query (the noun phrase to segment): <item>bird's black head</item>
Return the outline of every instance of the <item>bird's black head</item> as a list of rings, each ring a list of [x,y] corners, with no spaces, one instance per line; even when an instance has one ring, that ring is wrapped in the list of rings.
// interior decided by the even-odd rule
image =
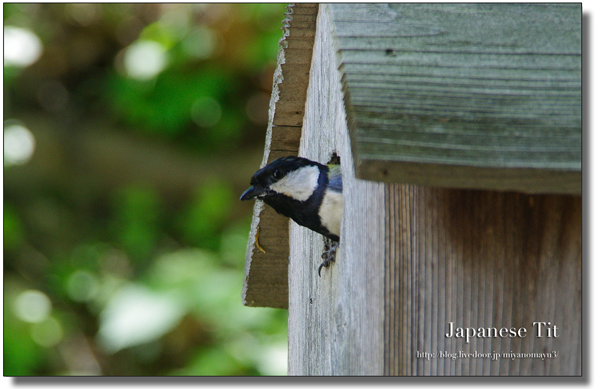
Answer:
[[[290,156],[280,158],[267,165],[255,173],[251,179],[251,187],[244,192],[239,200],[248,200],[257,198],[261,199],[265,199],[269,197],[283,195],[299,201],[304,201],[308,199],[315,189],[318,183],[319,174],[322,169],[327,169],[325,166],[313,161],[299,157]]]

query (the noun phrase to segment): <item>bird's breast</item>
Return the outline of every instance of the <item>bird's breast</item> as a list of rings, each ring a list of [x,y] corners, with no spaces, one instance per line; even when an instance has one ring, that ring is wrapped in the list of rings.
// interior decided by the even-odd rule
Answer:
[[[327,228],[331,233],[340,236],[341,225],[341,221],[343,210],[343,196],[341,192],[338,192],[327,189],[325,192],[319,212],[319,216],[321,219],[321,224]]]

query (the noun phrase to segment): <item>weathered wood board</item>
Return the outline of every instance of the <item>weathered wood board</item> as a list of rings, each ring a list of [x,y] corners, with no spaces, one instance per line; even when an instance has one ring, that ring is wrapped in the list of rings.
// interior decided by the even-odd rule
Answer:
[[[297,155],[300,139],[310,64],[314,39],[316,15],[318,8],[316,4],[303,3],[288,6],[283,28],[284,33],[280,43],[277,68],[275,72],[269,112],[269,121],[265,144],[265,151],[261,167],[280,157],[291,155]],[[251,227],[245,263],[245,277],[242,294],[243,302],[246,306],[288,308],[288,297],[289,219],[280,215],[261,201],[256,201]]]
[[[323,237],[292,222],[290,229],[289,373],[295,375],[581,375],[581,196],[528,194],[470,189],[449,189],[367,181],[355,177],[354,146],[349,135],[342,86],[343,69],[338,68],[332,9],[338,5],[321,5],[319,13],[299,154],[326,163],[334,152],[340,156],[344,183],[344,211],[340,245],[335,263],[318,277],[317,270],[323,249]],[[446,337],[448,321],[464,327],[525,327],[528,333],[523,337],[476,338],[467,343],[462,338]],[[534,321],[557,325],[558,337],[535,337]],[[492,360],[492,353],[498,353],[498,360]],[[490,354],[489,358],[472,354]]]
[[[332,4],[331,8],[338,66],[343,75],[342,82],[357,177],[367,180],[449,187],[523,191],[530,193],[581,193],[581,4],[375,4]]]

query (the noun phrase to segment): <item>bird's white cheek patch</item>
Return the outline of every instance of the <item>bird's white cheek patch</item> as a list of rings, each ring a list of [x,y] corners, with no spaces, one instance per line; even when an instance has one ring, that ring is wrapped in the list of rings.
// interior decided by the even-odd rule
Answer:
[[[289,173],[282,179],[272,185],[271,184],[271,189],[277,192],[288,196],[300,201],[306,201],[313,193],[317,186],[320,172],[317,166],[308,166]]]
[[[342,193],[329,190],[326,190],[321,207],[320,206],[319,215],[321,219],[321,223],[332,233],[339,236],[341,227],[341,221],[343,210],[343,197]]]

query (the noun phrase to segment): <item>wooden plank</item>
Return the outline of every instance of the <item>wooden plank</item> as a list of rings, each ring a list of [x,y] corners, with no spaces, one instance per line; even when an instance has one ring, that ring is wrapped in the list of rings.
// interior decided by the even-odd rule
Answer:
[[[343,74],[342,81],[356,171],[358,178],[380,181],[382,176],[373,172],[388,172],[385,181],[462,188],[513,190],[535,193],[581,193],[581,4],[331,4],[338,66]],[[404,174],[407,169],[415,174]]]
[[[336,261],[330,268],[324,268],[319,278],[317,272],[324,246],[323,237],[294,223],[290,223],[290,256],[289,277],[290,293],[288,331],[289,337],[289,375],[379,375],[383,373],[383,308],[384,200],[383,184],[355,179],[348,133],[343,107],[342,96],[330,33],[330,14],[321,6],[319,12],[304,124],[299,154],[326,164],[334,151],[340,156],[344,185],[344,213],[340,246],[337,252]]]
[[[395,184],[386,186],[387,229],[385,330],[386,338],[386,374],[449,375],[581,375],[581,197],[560,195],[530,195],[485,191],[444,189]],[[450,320],[463,327],[525,327],[528,334],[522,338],[476,338],[467,343],[462,339],[444,337]],[[550,322],[558,327],[558,337],[535,337],[534,321]],[[440,358],[439,351],[450,353],[509,354],[495,361],[490,358]],[[509,357],[511,353],[557,353],[550,357]],[[417,351],[439,354],[436,359],[417,358]],[[402,312],[410,312],[409,319],[403,316]],[[397,279],[390,274],[402,274]]]
[[[288,6],[278,56],[278,63],[274,76],[273,88],[269,111],[269,118],[262,167],[276,158],[291,155],[297,155],[300,139],[310,64],[314,34],[316,15],[318,9],[316,4],[305,3]],[[280,215],[260,201],[256,200],[248,243],[245,265],[245,276],[242,294],[243,304],[249,306],[284,308],[288,308],[288,294],[289,220]]]

